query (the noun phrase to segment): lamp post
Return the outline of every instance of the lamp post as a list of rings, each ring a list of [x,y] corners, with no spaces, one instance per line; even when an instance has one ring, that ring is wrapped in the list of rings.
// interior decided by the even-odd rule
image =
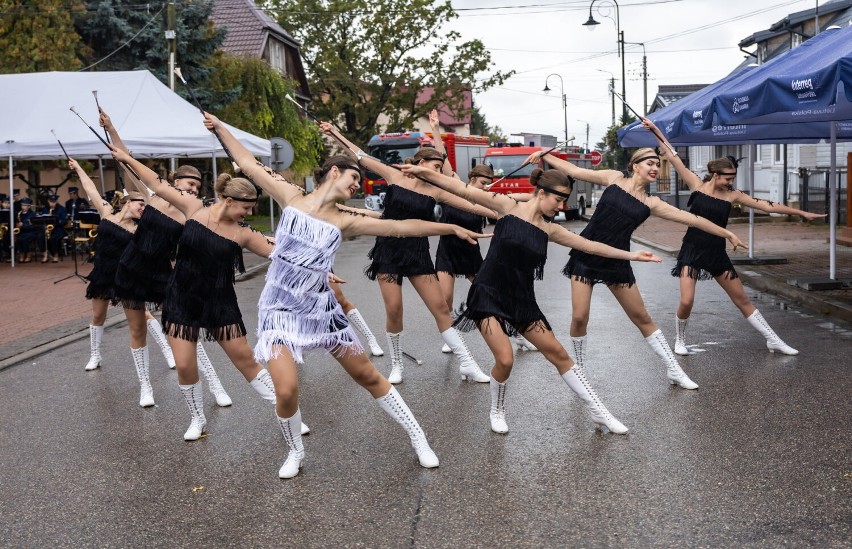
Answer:
[[[589,145],[589,139],[590,125],[587,121],[581,120],[578,119],[577,121],[585,123],[586,127],[586,137],[584,145],[584,151],[587,153],[589,150],[588,143]]]
[[[559,74],[553,73],[548,75],[546,79],[546,83],[543,91],[547,93],[552,90],[548,86],[547,82],[551,76],[555,76],[559,78],[560,82],[560,89],[562,100],[563,111],[564,121],[564,132],[565,146],[567,151],[568,140],[567,119],[567,100],[566,96],[564,92],[564,82],[562,77]]]
[[[610,2],[615,6],[616,16],[615,20],[617,32],[617,38],[618,54],[621,59],[622,79],[622,97],[626,102],[626,74],[624,52],[624,34],[620,27],[620,21],[619,6],[616,0],[603,0],[606,2]],[[589,18],[583,25],[590,30],[594,30],[595,26],[601,24],[592,17],[592,10],[595,4],[599,0],[591,0]],[[625,104],[622,105],[622,122],[627,119],[627,108]],[[597,11],[600,13],[600,6]]]

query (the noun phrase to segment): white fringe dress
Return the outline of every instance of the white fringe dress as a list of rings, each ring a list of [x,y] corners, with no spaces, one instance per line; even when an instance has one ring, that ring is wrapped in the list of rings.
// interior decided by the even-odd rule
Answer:
[[[272,263],[266,275],[266,283],[259,300],[258,340],[254,352],[257,361],[268,361],[280,355],[281,345],[288,350],[296,363],[303,363],[303,352],[312,349],[325,349],[340,357],[347,353],[361,354],[364,350],[328,283],[328,275],[332,268],[336,253],[342,241],[340,230],[335,226],[289,206],[284,209],[276,233],[276,245],[270,257]]]

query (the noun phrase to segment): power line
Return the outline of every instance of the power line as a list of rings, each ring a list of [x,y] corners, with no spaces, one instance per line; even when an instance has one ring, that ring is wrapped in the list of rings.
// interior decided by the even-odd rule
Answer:
[[[81,69],[77,72],[83,72],[97,65],[106,60],[131,43],[136,38],[150,25],[151,25],[164,9],[166,8],[165,4],[157,13],[153,15],[145,25],[135,34],[123,44],[107,55],[95,62]]]

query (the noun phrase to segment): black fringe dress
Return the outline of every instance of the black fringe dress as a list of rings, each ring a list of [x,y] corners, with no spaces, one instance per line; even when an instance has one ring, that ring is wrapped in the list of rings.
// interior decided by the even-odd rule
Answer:
[[[428,237],[389,237],[379,236],[367,257],[373,261],[365,270],[365,275],[372,280],[379,280],[401,284],[405,277],[424,275],[431,275],[437,277],[436,271],[430,255]],[[396,220],[418,219],[426,221],[433,221],[436,202],[433,197],[412,191],[398,185],[389,185],[384,201],[384,211],[381,218]]]
[[[178,245],[176,264],[171,276],[163,306],[162,321],[165,334],[189,341],[198,341],[203,327],[207,340],[228,340],[244,336],[247,332],[240,312],[234,287],[236,270],[244,272],[242,249],[237,243],[212,231],[194,219],[190,219],[186,223]]]
[[[467,307],[454,323],[459,330],[467,332],[475,327],[482,329],[485,320],[494,316],[504,333],[511,336],[519,332],[553,330],[537,304],[534,289],[534,281],[543,279],[543,270],[547,257],[548,236],[543,230],[513,215],[505,215],[497,221],[486,257],[469,291],[466,301]]]
[[[86,291],[86,298],[108,300],[112,305],[116,305],[119,300],[116,295],[115,278],[121,256],[133,237],[133,233],[111,221],[103,218],[98,226],[94,247],[94,267],[86,278],[89,282]]]
[[[622,250],[629,251],[631,235],[650,215],[650,208],[617,185],[611,184],[606,187],[588,224],[581,233],[581,236],[590,240],[603,243]],[[572,249],[569,261],[562,272],[565,276],[576,278],[581,282],[590,285],[601,283],[611,286],[630,287],[635,284],[635,277],[629,261],[603,257]]]
[[[438,272],[444,272],[457,277],[475,276],[483,262],[479,243],[472,244],[452,235],[441,235],[436,253],[435,267]],[[485,221],[483,217],[448,205],[442,205],[442,214],[439,220],[441,223],[454,224],[478,233],[482,231]]]
[[[152,309],[163,303],[172,270],[172,262],[176,256],[177,244],[183,230],[183,225],[157,209],[149,206],[145,208],[133,238],[122,254],[116,275],[116,295],[125,308],[140,310],[146,308],[146,302]]]
[[[710,280],[722,275],[729,279],[738,278],[738,274],[726,252],[726,238],[710,234],[695,227],[689,227],[684,236],[676,265],[671,272],[672,276],[680,278],[683,267],[687,267],[687,276],[696,280]],[[729,216],[732,206],[730,202],[710,196],[699,191],[694,191],[687,202],[691,213],[704,218],[723,228],[727,226]]]

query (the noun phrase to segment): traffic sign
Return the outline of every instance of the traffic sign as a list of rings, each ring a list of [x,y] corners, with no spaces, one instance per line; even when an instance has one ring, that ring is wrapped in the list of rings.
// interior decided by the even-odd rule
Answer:
[[[591,165],[593,166],[597,166],[601,164],[602,162],[602,154],[598,151],[593,151],[590,153],[591,159]]]

